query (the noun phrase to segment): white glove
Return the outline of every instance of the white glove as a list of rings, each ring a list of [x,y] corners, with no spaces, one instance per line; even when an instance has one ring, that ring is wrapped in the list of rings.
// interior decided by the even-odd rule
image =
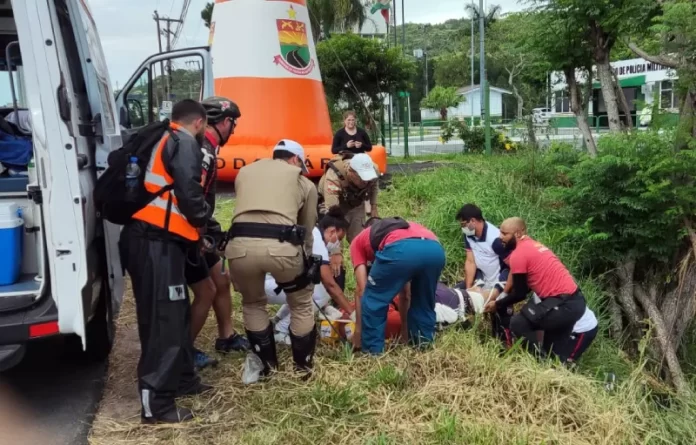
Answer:
[[[353,311],[350,316],[351,321],[355,323],[356,321],[356,311]]]

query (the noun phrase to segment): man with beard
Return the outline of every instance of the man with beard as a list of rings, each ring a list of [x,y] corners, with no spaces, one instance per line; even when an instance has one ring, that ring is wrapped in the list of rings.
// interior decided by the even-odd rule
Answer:
[[[216,351],[223,353],[248,350],[248,340],[233,329],[232,318],[232,304],[230,290],[230,278],[228,273],[223,272],[221,255],[214,248],[224,235],[220,225],[213,216],[215,210],[217,169],[217,157],[220,147],[225,145],[234,132],[241,114],[237,105],[226,97],[213,96],[201,101],[207,116],[207,126],[201,149],[203,153],[202,180],[207,202],[210,208],[208,220],[206,224],[203,249],[190,250],[186,270],[186,280],[195,295],[191,307],[191,334],[194,342],[202,329],[208,316],[211,306],[215,313],[218,326],[218,336],[214,346]],[[194,359],[197,370],[217,365],[217,360],[195,348]]]
[[[585,298],[569,271],[549,248],[529,237],[524,219],[514,217],[504,221],[500,228],[500,237],[506,250],[511,252],[507,259],[512,277],[512,292],[503,298],[489,302],[486,306],[486,312],[493,312],[498,307],[509,306],[525,299],[530,291],[535,292],[541,300],[537,303],[533,300],[527,302],[519,312],[513,316],[510,322],[510,329],[515,337],[524,339],[524,343],[529,351],[541,357],[545,355],[543,348],[539,347],[536,331],[544,331],[545,343],[550,345],[553,353],[553,345],[563,343],[571,334],[575,324],[584,314],[586,307]]]

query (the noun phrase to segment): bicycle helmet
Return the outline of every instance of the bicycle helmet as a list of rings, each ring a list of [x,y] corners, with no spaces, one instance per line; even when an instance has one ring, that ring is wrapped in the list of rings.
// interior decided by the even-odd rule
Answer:
[[[225,118],[229,118],[235,120],[241,117],[241,113],[236,103],[224,97],[218,96],[213,96],[203,100],[202,104],[206,111],[208,122],[211,124],[215,124],[221,121]]]

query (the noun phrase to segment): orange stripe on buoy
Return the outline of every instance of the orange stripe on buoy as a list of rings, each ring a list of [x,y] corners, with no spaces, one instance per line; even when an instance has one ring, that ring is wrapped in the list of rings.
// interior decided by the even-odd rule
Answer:
[[[265,0],[268,1],[284,1],[290,3],[292,3],[304,6],[306,5],[306,0]]]
[[[331,144],[332,140],[331,125],[322,83],[311,79],[235,77],[231,78],[215,79],[215,93],[234,99],[243,114],[228,145],[262,145],[273,146],[281,139],[292,139],[308,145],[321,144]]]

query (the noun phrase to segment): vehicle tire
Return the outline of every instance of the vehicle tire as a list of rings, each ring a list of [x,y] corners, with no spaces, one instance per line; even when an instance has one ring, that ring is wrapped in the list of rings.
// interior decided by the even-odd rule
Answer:
[[[103,278],[98,303],[93,317],[87,324],[86,328],[87,342],[87,348],[84,352],[86,358],[92,361],[103,361],[107,359],[113,347],[115,335],[115,322],[113,314],[113,310],[111,293],[107,277]]]

